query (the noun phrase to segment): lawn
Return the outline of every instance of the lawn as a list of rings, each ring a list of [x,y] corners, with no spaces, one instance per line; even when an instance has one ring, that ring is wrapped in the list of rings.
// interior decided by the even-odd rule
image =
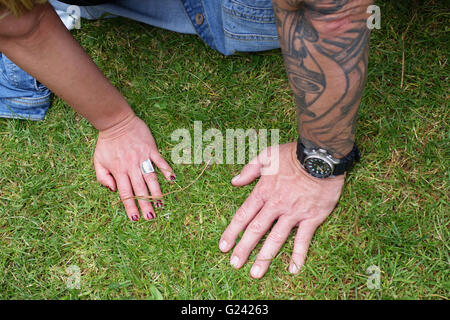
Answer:
[[[220,235],[253,187],[233,188],[228,181],[241,170],[242,165],[211,165],[190,188],[166,197],[164,209],[158,209],[155,221],[129,222],[117,195],[96,182],[92,159],[97,134],[95,129],[57,97],[44,122],[0,119],[0,299],[370,299],[448,299],[450,295],[449,264],[449,119],[448,96],[449,9],[442,0],[422,1],[380,1],[383,28],[372,33],[368,81],[359,115],[357,141],[362,153],[362,160],[349,175],[339,205],[315,234],[305,267],[296,277],[286,271],[293,244],[293,233],[262,280],[249,278],[250,263],[237,272],[229,265],[229,254],[223,254],[217,249]],[[296,140],[296,111],[279,50],[225,57],[209,48],[197,36],[176,34],[124,19],[112,19],[91,22],[85,21],[73,34],[105,74],[128,100],[138,115],[148,123],[163,155],[169,160],[175,144],[169,137],[174,130],[187,127],[192,133],[194,120],[203,122],[203,129],[251,128],[280,129],[281,144]],[[178,177],[175,186],[161,180],[163,191],[173,191],[189,184],[203,170],[203,165],[172,165]],[[74,265],[81,270],[81,287],[72,289],[67,287],[68,267]],[[381,272],[379,289],[370,289],[366,284],[369,266],[377,266]]]

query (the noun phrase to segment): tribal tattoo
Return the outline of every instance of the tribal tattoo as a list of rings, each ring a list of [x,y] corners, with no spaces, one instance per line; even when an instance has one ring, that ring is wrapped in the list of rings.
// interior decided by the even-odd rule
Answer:
[[[371,0],[274,0],[275,17],[288,77],[298,110],[298,122],[300,139],[307,148],[321,147],[329,151],[336,157],[343,157],[353,148],[355,122],[367,75],[368,47],[370,32],[366,25],[367,7],[371,4]]]

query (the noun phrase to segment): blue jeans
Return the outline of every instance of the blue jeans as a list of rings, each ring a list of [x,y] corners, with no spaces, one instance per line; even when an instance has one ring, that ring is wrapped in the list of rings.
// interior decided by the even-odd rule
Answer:
[[[40,120],[44,119],[45,114],[51,103],[51,93],[47,88],[31,76],[22,70],[4,55],[0,52],[0,117],[31,120]]]
[[[116,0],[104,5],[81,7],[81,16],[88,19],[97,19],[108,15],[125,17],[154,26],[181,33],[196,34],[212,48],[227,56],[237,52],[251,52],[268,50],[279,48],[279,44],[272,4],[272,0]],[[44,118],[46,112],[50,105],[50,93],[48,89],[18,67],[0,52],[0,117],[40,120]],[[70,5],[54,0],[49,0],[60,15],[64,15]]]

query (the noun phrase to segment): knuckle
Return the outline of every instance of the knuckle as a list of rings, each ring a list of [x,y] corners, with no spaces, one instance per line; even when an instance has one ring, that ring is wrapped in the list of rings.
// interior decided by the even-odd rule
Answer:
[[[155,182],[157,181],[157,177],[156,173],[147,173],[149,174],[145,174],[144,176],[147,181]]]
[[[253,196],[258,200],[264,200],[264,195],[269,195],[273,190],[273,186],[272,186],[267,183],[258,183],[257,188],[254,193]]]
[[[292,254],[292,260],[298,263],[302,263],[305,259],[306,257],[306,253],[297,251],[294,251]]]
[[[248,227],[248,230],[253,233],[258,234],[259,234],[263,233],[264,229],[264,228],[263,224],[257,221],[253,221]]]
[[[255,262],[261,262],[265,263],[269,262],[269,263],[275,258],[277,254],[275,253],[267,254],[259,253],[257,257]]]
[[[285,242],[285,235],[281,233],[276,231],[271,231],[267,238],[268,241],[278,244],[281,244]]]
[[[298,235],[294,241],[294,245],[305,247],[309,246],[310,241],[309,237],[304,236],[300,235],[299,237]]]
[[[121,200],[125,205],[129,204],[133,201],[134,203],[134,198],[133,200],[134,195],[132,193],[128,192],[121,192],[120,195]]]
[[[241,242],[239,242],[236,246],[234,250],[232,255],[238,256],[238,257],[242,259],[244,257],[249,254],[246,254],[248,250],[245,244]]]
[[[241,224],[245,223],[248,219],[248,214],[246,209],[244,208],[246,207],[243,207],[239,208],[234,217],[234,219],[237,223]]]

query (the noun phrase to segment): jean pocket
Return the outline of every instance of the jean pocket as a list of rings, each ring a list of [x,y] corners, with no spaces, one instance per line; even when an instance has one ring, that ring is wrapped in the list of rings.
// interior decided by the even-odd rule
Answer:
[[[222,6],[223,27],[225,36],[227,38],[238,40],[265,41],[278,41],[278,36],[275,23],[272,0],[223,0]]]

